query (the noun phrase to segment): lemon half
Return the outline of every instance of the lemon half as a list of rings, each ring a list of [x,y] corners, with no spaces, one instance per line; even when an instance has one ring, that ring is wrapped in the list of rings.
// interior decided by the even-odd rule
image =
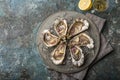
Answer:
[[[80,0],[78,4],[78,7],[82,10],[87,10],[91,9],[92,5],[92,0]]]

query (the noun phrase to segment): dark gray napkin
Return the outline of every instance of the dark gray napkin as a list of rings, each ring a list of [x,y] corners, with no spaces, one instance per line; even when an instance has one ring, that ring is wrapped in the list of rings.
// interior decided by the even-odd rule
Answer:
[[[92,62],[92,66],[94,64],[101,59],[106,55],[110,53],[113,49],[110,44],[109,41],[106,40],[104,36],[101,32],[101,31],[106,20],[104,19],[89,13],[88,13],[85,15],[89,18],[95,23],[99,30],[100,36],[100,49],[97,57],[93,63]],[[54,71],[50,70],[49,71],[51,78],[51,80],[83,80],[89,68],[89,67],[84,70],[76,73],[69,74],[66,74]]]

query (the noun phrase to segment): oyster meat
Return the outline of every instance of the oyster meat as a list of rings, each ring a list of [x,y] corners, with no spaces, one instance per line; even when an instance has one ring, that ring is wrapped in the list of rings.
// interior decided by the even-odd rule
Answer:
[[[71,47],[70,48],[70,52],[72,60],[73,65],[80,67],[84,62],[84,54],[82,53],[82,49],[77,46],[73,46]]]
[[[51,47],[57,45],[59,42],[59,38],[56,36],[52,34],[47,30],[44,30],[43,33],[43,40],[44,44],[48,47]]]
[[[66,35],[67,31],[67,21],[65,19],[59,18],[60,19],[56,19],[54,23],[54,29],[59,37],[64,37]]]
[[[89,24],[87,20],[80,19],[76,19],[71,25],[68,31],[69,31],[69,37],[73,36],[81,32],[86,30],[87,28],[88,30]]]
[[[80,33],[80,34],[76,36],[72,39],[71,38],[70,44],[73,45],[86,46],[89,48],[93,48],[94,46],[94,42],[92,38],[85,33]]]
[[[66,44],[64,43],[60,43],[53,51],[51,55],[51,59],[54,64],[59,65],[57,64],[62,64],[63,61],[65,57],[66,49]]]

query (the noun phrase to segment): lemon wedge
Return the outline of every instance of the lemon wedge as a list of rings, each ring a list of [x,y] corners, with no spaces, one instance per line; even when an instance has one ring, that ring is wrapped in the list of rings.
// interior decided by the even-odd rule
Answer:
[[[91,9],[92,5],[92,0],[80,0],[78,4],[78,7],[82,10],[87,10]]]

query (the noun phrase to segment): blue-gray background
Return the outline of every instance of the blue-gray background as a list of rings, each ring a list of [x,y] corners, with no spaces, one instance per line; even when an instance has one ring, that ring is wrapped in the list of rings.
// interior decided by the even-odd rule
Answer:
[[[80,0],[0,0],[0,80],[50,80],[50,77],[47,70],[44,65],[41,58],[40,59],[39,53],[36,47],[36,34],[41,23],[50,15],[56,12],[64,10],[71,10],[83,13],[87,13],[85,12],[80,11],[77,5],[79,1]],[[120,53],[119,55],[120,49],[120,0],[109,0],[109,7],[107,11],[105,12],[97,12],[92,9],[93,10],[91,10],[87,12],[93,13],[103,18],[107,19],[106,27],[105,25],[103,32],[106,37],[111,43],[115,51],[97,64],[91,69],[90,70],[85,79],[88,80],[120,80]]]

